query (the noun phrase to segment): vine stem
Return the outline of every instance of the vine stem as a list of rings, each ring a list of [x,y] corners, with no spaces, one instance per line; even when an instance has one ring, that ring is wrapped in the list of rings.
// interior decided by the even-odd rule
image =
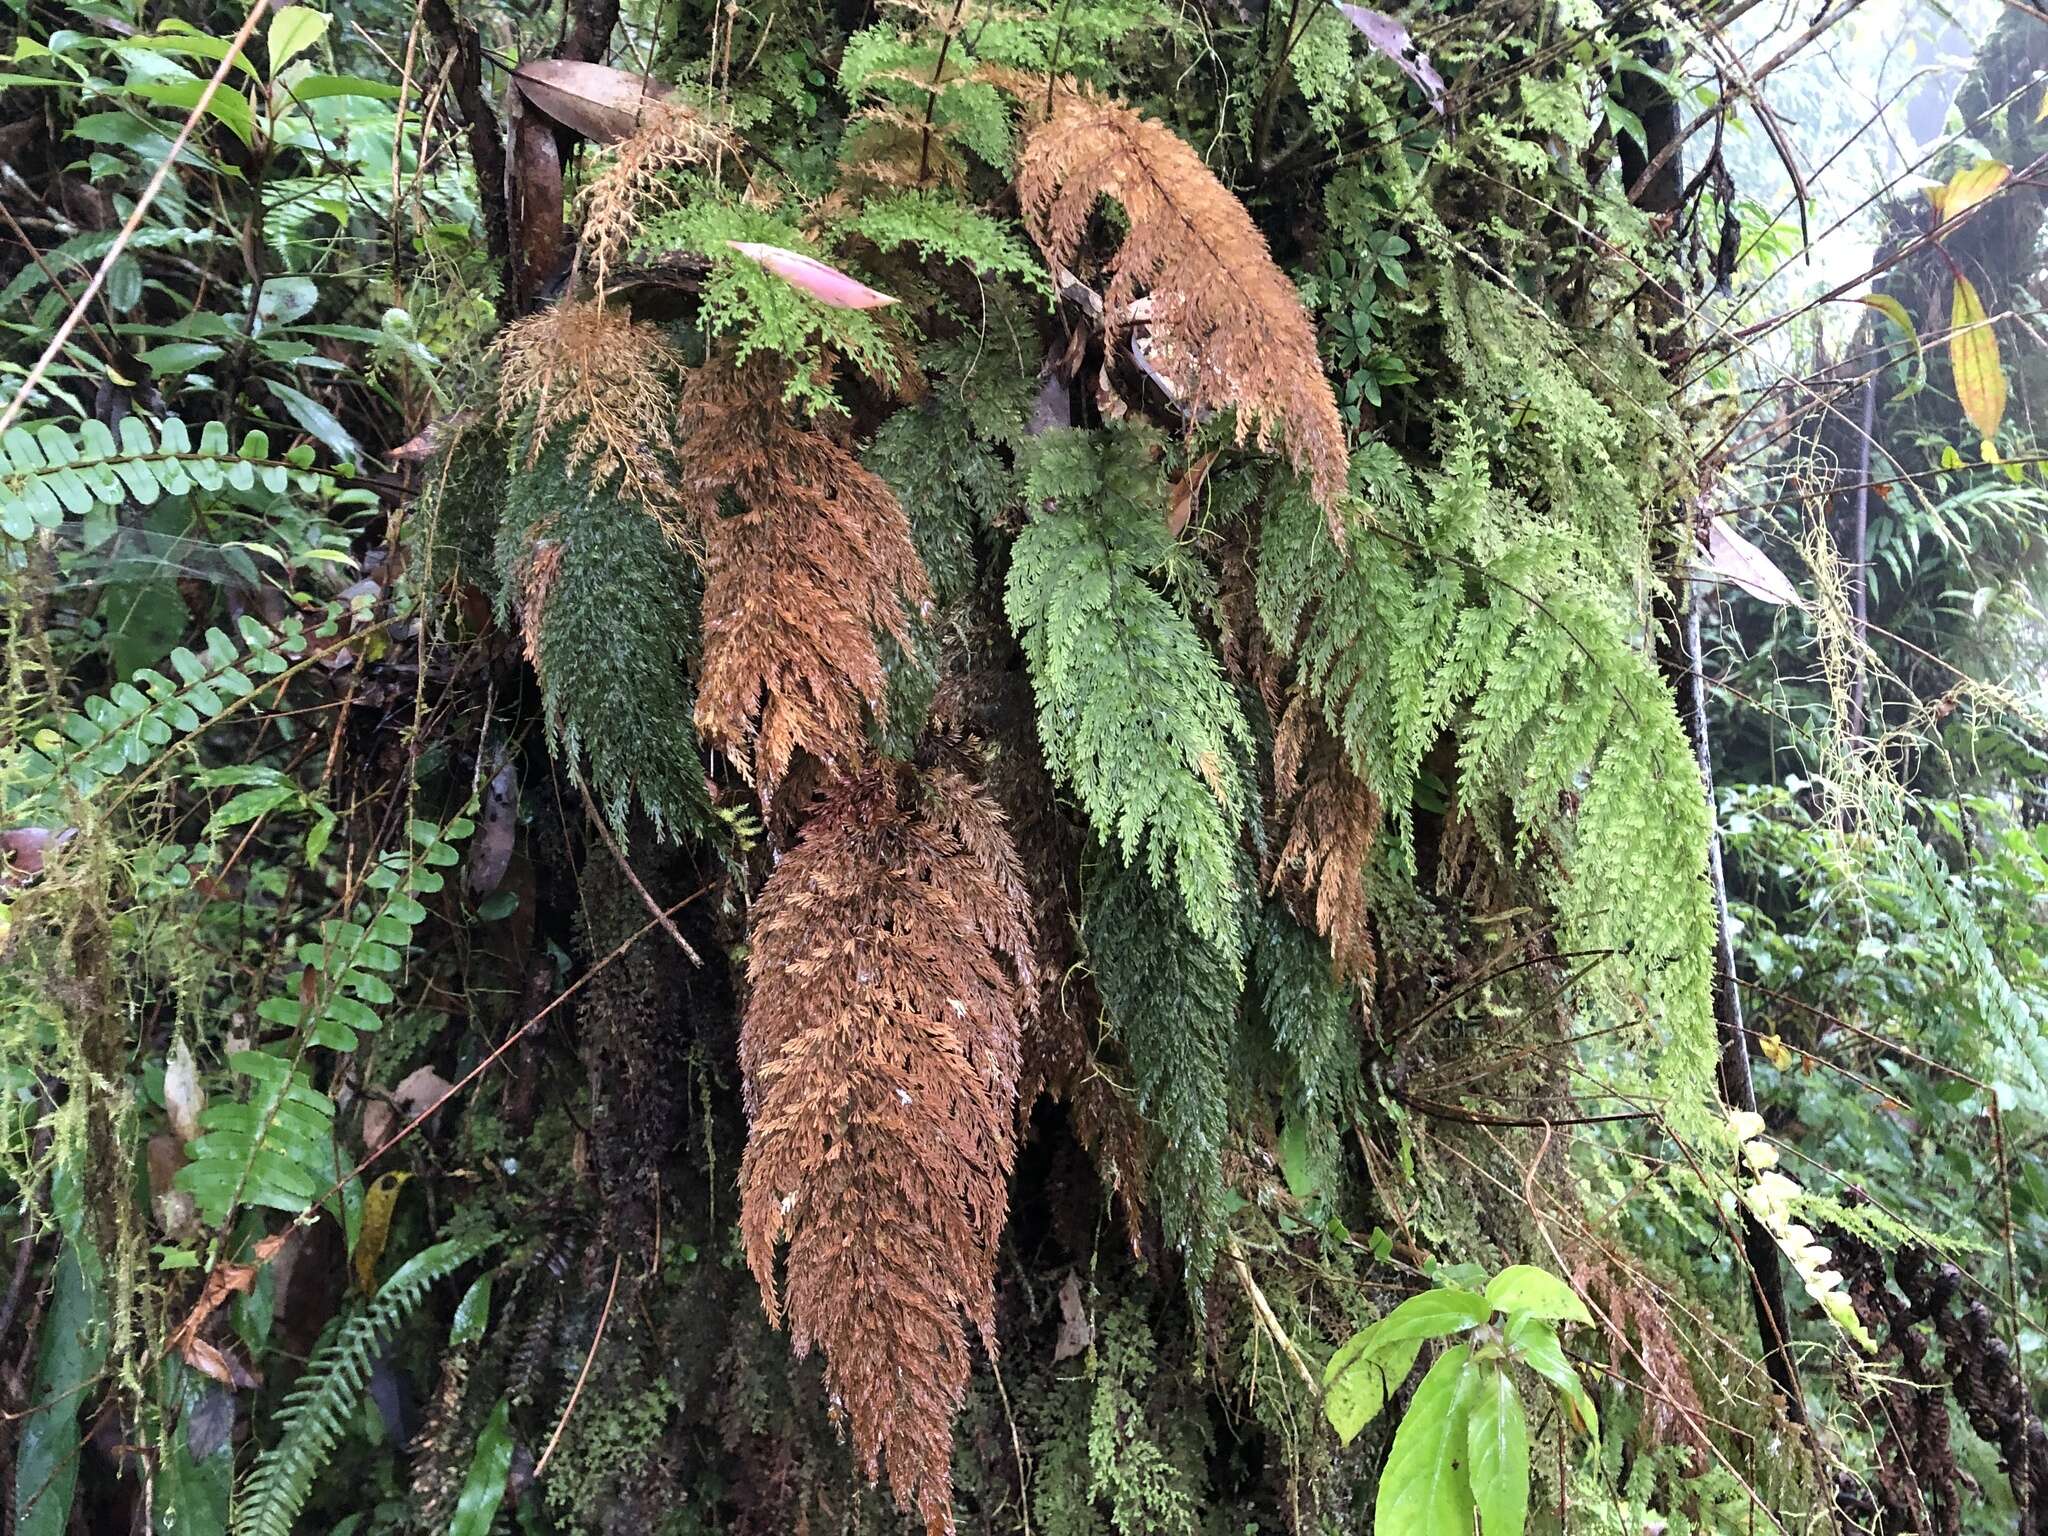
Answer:
[[[44,350],[29,371],[16,395],[0,414],[0,433],[13,425],[85,313],[87,307],[100,292],[114,264],[125,251],[163,187],[203,113],[208,108],[230,69],[242,58],[242,51],[269,7],[269,0],[256,0],[194,104],[180,130],[76,303],[72,305]]]
[[[533,1477],[537,1481],[551,1458],[580,1398],[603,1338],[619,1280],[623,1261],[621,1254],[616,1255],[608,1289],[590,1347],[568,1400],[546,1447],[534,1468]]]

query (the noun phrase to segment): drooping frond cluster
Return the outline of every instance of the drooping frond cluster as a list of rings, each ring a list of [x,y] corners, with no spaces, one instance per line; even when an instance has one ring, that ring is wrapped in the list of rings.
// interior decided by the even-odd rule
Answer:
[[[1321,505],[1332,508],[1347,484],[1347,453],[1343,423],[1320,361],[1315,330],[1294,286],[1276,264],[1245,208],[1170,128],[1091,91],[1056,89],[1051,116],[1031,133],[1018,157],[1017,188],[1025,223],[1056,268],[1078,263],[1099,199],[1114,198],[1129,220],[1104,298],[1105,332],[1112,340],[1128,326],[1132,305],[1144,297],[1149,305],[1147,363],[1192,413],[1235,409],[1240,443],[1250,433],[1263,450],[1277,438]]]
[[[617,146],[614,159],[591,183],[584,195],[581,249],[591,261],[598,302],[602,303],[612,267],[630,248],[639,233],[648,208],[676,200],[667,179],[673,173],[710,164],[721,151],[737,154],[729,135],[686,104],[647,100],[639,129]]]
[[[1369,495],[1347,550],[1336,546],[1306,493],[1280,497],[1265,516],[1257,575],[1259,611],[1274,643],[1294,654],[1300,680],[1360,776],[1407,838],[1423,755],[1447,729],[1457,736],[1458,806],[1500,860],[1533,858],[1549,889],[1569,948],[1604,954],[1600,977],[1610,997],[1638,997],[1668,1029],[1665,1065],[1698,1091],[1710,1089],[1709,951],[1713,924],[1700,860],[1671,858],[1671,849],[1705,847],[1707,810],[1698,771],[1663,684],[1636,641],[1635,616],[1613,593],[1608,575],[1583,565],[1575,541],[1541,524],[1494,489],[1468,431],[1457,430],[1425,500],[1391,451],[1370,447],[1360,458]]]
[[[697,650],[694,603],[698,579],[689,561],[638,502],[574,469],[568,428],[550,435],[534,462],[512,468],[499,538],[500,612],[516,615],[527,655],[539,679],[549,744],[574,773],[584,770],[615,831],[622,835],[635,797],[661,832],[674,837],[701,827],[710,819],[705,777],[692,730],[688,663]]]
[[[755,779],[768,794],[800,748],[827,762],[846,763],[862,751],[867,714],[884,712],[886,674],[875,636],[885,633],[907,650],[913,642],[904,607],[921,608],[930,593],[902,508],[888,485],[830,436],[794,425],[781,402],[782,380],[773,367],[712,364],[693,373],[682,395],[679,473],[704,552],[703,651],[696,721],[705,738],[732,751],[747,750]]]
[[[1057,779],[1073,786],[1099,837],[1161,885],[1173,882],[1193,933],[1240,964],[1245,884],[1237,867],[1238,830],[1249,808],[1239,761],[1252,748],[1249,728],[1215,657],[1187,614],[1151,583],[1171,555],[1160,480],[1139,433],[1058,431],[1041,438],[1027,484],[1028,501],[1041,509],[1016,541],[1007,594],[1008,615],[1021,640],[1035,686],[1045,759]]]
[[[920,777],[884,764],[837,783],[814,809],[801,841],[772,874],[756,911],[741,1050],[752,1123],[741,1176],[745,1249],[771,1318],[789,1320],[797,1354],[822,1345],[833,1403],[870,1478],[884,1467],[900,1505],[919,1511],[931,1533],[951,1530],[951,1421],[964,1396],[969,1366],[963,1316],[993,1349],[995,1248],[1006,1218],[1020,1021],[1031,999],[1029,903],[1014,849],[994,805],[960,775],[942,769]],[[787,1241],[785,1283],[776,1283],[776,1251]]]
[[[532,412],[529,465],[556,431],[567,432],[568,470],[604,485],[617,480],[620,490],[660,517],[673,499],[666,465],[676,446],[673,428],[673,380],[683,373],[682,359],[658,328],[632,319],[623,309],[567,300],[508,325],[498,343],[501,403],[507,416]]]

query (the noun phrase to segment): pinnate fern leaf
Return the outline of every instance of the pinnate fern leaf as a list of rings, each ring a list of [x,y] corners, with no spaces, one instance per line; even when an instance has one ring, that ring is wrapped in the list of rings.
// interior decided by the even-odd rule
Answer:
[[[281,1438],[257,1460],[234,1518],[233,1536],[289,1536],[372,1371],[380,1345],[414,1312],[434,1284],[484,1252],[496,1238],[463,1238],[440,1242],[416,1254],[391,1275],[367,1306],[344,1314],[329,1325],[306,1368],[285,1399],[280,1417]]]
[[[1239,765],[1253,748],[1250,730],[1219,664],[1188,615],[1152,584],[1171,553],[1161,480],[1136,433],[1061,431],[1042,437],[1026,488],[1029,502],[1042,509],[1016,541],[1007,591],[1008,615],[1022,642],[1035,689],[1046,762],[1057,779],[1074,787],[1099,837],[1158,883],[1176,887],[1193,933],[1242,966],[1242,906],[1248,890],[1237,866],[1238,831],[1248,807]]]

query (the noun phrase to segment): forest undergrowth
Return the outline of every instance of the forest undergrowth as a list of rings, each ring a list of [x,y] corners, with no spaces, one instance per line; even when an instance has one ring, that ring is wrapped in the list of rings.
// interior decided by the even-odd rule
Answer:
[[[2042,372],[2048,25],[2032,7],[1846,0],[1808,16],[1726,4],[1460,0],[1395,13],[1321,0],[384,0],[193,8],[146,0],[11,0],[0,108],[0,1531],[188,1536],[991,1532],[1067,1536],[2048,1532],[2048,644],[2048,468],[2030,419]]]

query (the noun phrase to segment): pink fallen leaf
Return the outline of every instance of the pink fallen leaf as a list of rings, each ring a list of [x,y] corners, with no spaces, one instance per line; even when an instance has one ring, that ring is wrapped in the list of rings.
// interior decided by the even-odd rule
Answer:
[[[1728,581],[1768,605],[1804,608],[1805,603],[1784,573],[1757,547],[1737,532],[1725,517],[1714,517],[1707,521],[1704,550],[1697,562],[1700,571],[1716,579]]]
[[[755,242],[728,240],[727,244],[828,307],[859,310],[878,308],[898,302],[896,298],[882,293],[810,256],[783,248]]]
[[[1382,12],[1337,0],[1336,7],[1365,38],[1374,49],[1393,62],[1418,86],[1434,111],[1442,114],[1446,86],[1426,54],[1416,49],[1406,25]]]

